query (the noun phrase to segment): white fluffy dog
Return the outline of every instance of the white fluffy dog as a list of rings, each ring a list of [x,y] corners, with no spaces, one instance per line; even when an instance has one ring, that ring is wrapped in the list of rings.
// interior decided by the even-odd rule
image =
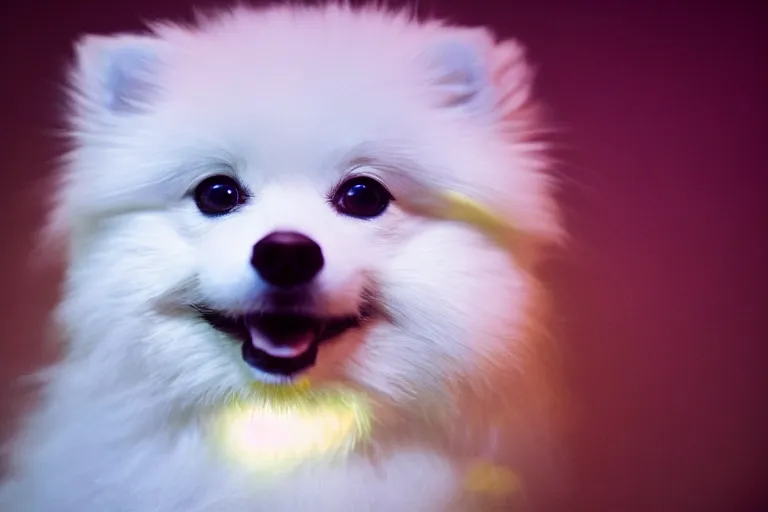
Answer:
[[[72,76],[71,151],[68,155],[48,233],[65,242],[66,274],[56,320],[65,347],[61,361],[48,370],[41,402],[13,444],[10,473],[0,492],[3,512],[424,511],[499,509],[514,499],[472,491],[465,479],[478,456],[529,477],[533,486],[544,472],[551,396],[542,329],[545,296],[535,276],[536,253],[561,234],[541,144],[533,138],[539,128],[531,98],[531,71],[517,42],[496,40],[487,30],[462,28],[374,8],[280,6],[263,9],[240,8],[200,19],[196,25],[155,24],[147,34],[84,37],[78,44]],[[374,426],[370,440],[341,460],[308,466],[282,478],[261,481],[214,455],[202,419],[224,401],[259,381],[282,383],[306,375],[314,385],[340,384],[375,397]],[[409,214],[387,182],[394,171],[433,183],[446,183],[493,208],[520,231],[514,256],[468,225]]]

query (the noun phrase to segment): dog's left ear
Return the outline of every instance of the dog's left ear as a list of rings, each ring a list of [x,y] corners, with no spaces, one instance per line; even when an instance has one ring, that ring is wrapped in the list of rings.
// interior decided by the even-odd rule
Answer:
[[[159,83],[160,62],[163,56],[163,45],[159,39],[150,35],[135,35],[121,34],[112,36],[104,36],[90,35],[82,37],[75,45],[76,62],[73,70],[72,83],[77,92],[76,101],[82,103],[91,111],[95,110],[112,115],[127,115],[148,109],[159,90]]]
[[[424,55],[431,87],[437,98],[438,105],[444,108],[460,109],[467,114],[475,116],[491,116],[503,118],[524,106],[530,98],[534,72],[526,61],[524,48],[514,40],[497,42],[489,31],[482,29],[458,31],[434,43]]]

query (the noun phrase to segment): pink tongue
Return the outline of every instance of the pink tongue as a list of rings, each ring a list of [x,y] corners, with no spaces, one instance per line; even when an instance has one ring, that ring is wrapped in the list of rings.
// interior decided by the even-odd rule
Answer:
[[[283,358],[289,358],[296,357],[306,352],[311,346],[315,338],[315,325],[313,321],[300,317],[293,317],[262,316],[246,318],[245,323],[251,337],[251,342],[254,347],[274,357]]]

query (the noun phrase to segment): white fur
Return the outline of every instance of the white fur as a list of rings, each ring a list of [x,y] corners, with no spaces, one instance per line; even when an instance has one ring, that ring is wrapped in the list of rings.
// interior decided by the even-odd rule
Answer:
[[[513,259],[467,226],[409,217],[394,205],[372,222],[339,216],[324,197],[349,172],[369,172],[386,180],[387,165],[450,182],[506,214],[526,236],[520,243],[555,237],[558,228],[540,147],[526,138],[534,120],[528,117],[530,73],[517,43],[497,40],[485,30],[469,30],[374,9],[277,7],[264,10],[240,9],[201,21],[198,26],[156,25],[150,34],[83,38],[73,74],[72,153],[68,156],[50,232],[66,237],[68,265],[57,320],[67,347],[61,361],[50,370],[42,402],[15,445],[12,474],[0,493],[0,509],[7,512],[339,510],[481,510],[462,496],[462,475],[469,457],[480,454],[523,470],[529,458],[516,459],[538,424],[527,399],[539,392],[526,373],[539,345],[531,336],[538,287],[529,264]],[[258,306],[263,285],[248,264],[252,245],[269,232],[282,228],[300,230],[320,243],[327,261],[319,282],[326,314],[355,312],[365,287],[375,286],[388,316],[361,332],[354,331],[323,347],[311,377],[318,382],[343,382],[377,396],[379,420],[370,452],[354,453],[345,464],[305,469],[274,486],[254,481],[212,457],[197,420],[226,396],[247,386],[251,376],[237,345],[198,319],[186,306],[199,300],[236,313]],[[205,176],[234,170],[255,196],[241,211],[213,220],[201,216],[187,192]],[[505,446],[492,444],[500,427]]]

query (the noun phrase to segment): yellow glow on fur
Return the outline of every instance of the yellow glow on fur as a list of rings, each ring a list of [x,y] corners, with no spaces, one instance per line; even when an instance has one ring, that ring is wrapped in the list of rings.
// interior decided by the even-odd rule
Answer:
[[[465,482],[465,486],[467,491],[474,493],[487,494],[499,496],[514,494],[522,490],[522,484],[517,474],[510,470],[484,461],[480,461],[469,470]]]
[[[509,222],[481,203],[460,192],[431,186],[416,179],[412,176],[401,172],[392,172],[388,177],[388,183],[391,187],[400,207],[413,214],[440,219],[461,222],[474,227],[486,235],[492,238],[494,242],[505,248],[511,249],[514,241],[515,227]]]
[[[489,209],[465,195],[454,191],[447,190],[440,192],[443,207],[440,215],[444,218],[462,222],[474,226],[504,245],[510,242],[509,237],[513,230],[511,225],[502,218],[496,215]]]
[[[294,469],[304,462],[331,457],[339,457],[348,454],[357,444],[370,436],[371,426],[370,406],[363,395],[345,389],[312,389],[307,381],[290,385],[256,385],[253,394],[245,399],[234,400],[214,419],[213,426],[220,447],[226,457],[249,470],[260,473],[277,474]]]

